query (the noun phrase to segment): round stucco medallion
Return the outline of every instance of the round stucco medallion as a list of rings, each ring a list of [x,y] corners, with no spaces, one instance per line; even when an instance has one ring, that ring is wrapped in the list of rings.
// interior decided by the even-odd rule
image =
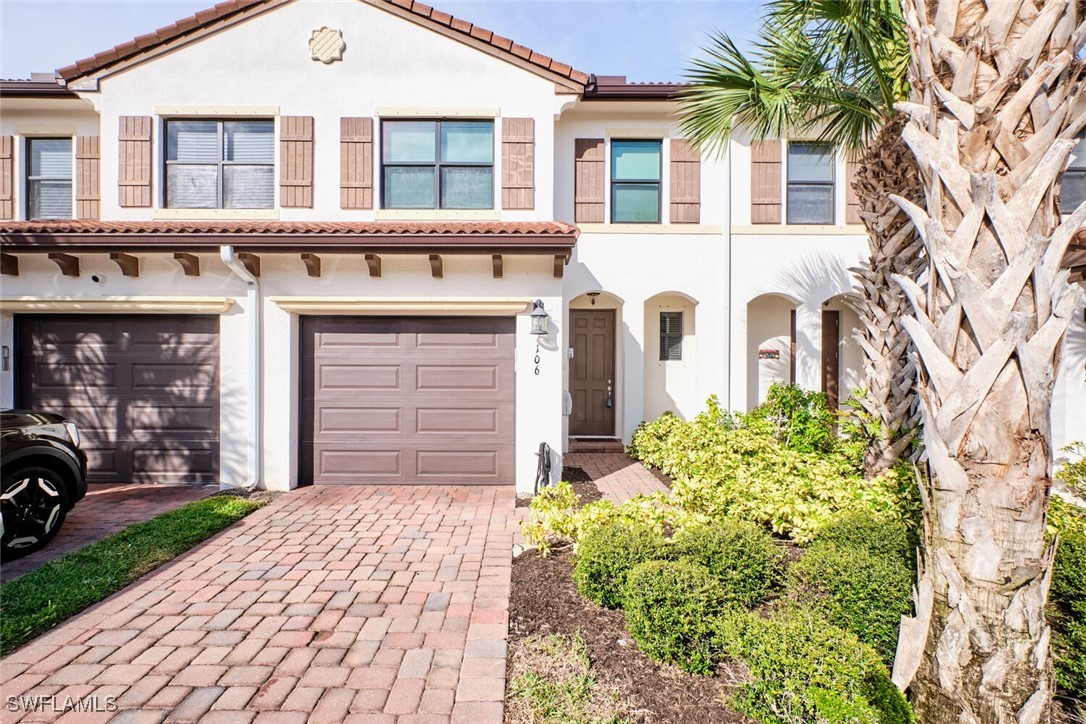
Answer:
[[[331,29],[327,27],[323,27],[313,31],[308,44],[312,59],[320,61],[326,65],[342,59],[346,45],[342,35],[342,31]]]

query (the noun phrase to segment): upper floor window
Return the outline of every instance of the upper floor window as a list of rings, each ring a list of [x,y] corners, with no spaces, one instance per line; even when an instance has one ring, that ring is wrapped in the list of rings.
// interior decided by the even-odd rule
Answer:
[[[1086,140],[1080,135],[1069,164],[1062,176],[1060,190],[1060,207],[1063,214],[1073,213],[1078,206],[1086,200]]]
[[[659,359],[663,361],[682,360],[683,325],[683,312],[660,312],[660,350]]]
[[[72,177],[73,163],[71,138],[29,138],[27,142],[27,219],[72,219]]]
[[[223,121],[211,120],[168,120],[166,124],[166,184],[165,203],[168,208],[199,209],[270,209],[274,207],[274,123],[270,120]]]
[[[493,175],[494,153],[494,130],[492,121],[428,120],[384,121],[382,125],[382,173],[383,207],[390,209],[492,209],[494,205]]]
[[[787,224],[834,224],[834,150],[831,144],[803,142],[789,142],[788,147],[787,170]]]
[[[662,159],[662,142],[658,140],[612,140],[611,145],[611,215],[613,223],[660,223]]]

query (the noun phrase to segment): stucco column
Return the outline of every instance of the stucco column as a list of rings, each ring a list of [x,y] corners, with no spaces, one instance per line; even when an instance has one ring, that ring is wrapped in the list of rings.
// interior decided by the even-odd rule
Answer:
[[[621,311],[622,321],[618,334],[618,344],[623,350],[622,359],[616,359],[616,374],[621,375],[622,393],[622,427],[615,431],[625,442],[629,442],[634,431],[644,418],[644,363],[645,335],[644,313],[645,301],[641,299],[625,301]],[[620,380],[615,380],[616,391]]]
[[[822,308],[820,302],[808,300],[797,307],[796,340],[796,385],[806,390],[817,391],[821,389],[821,354]]]
[[[14,407],[14,392],[16,357],[17,352],[15,348],[14,337],[14,317],[10,314],[0,314],[0,343],[7,353],[6,362],[8,368],[0,371],[0,407],[6,409]]]

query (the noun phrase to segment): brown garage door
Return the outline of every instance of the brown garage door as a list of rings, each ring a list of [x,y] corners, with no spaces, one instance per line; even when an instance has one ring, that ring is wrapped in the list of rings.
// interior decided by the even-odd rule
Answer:
[[[78,424],[89,459],[89,480],[96,482],[216,482],[219,476],[219,319],[212,316],[50,315],[18,317],[19,406],[65,414]]]
[[[514,319],[469,318],[302,317],[301,482],[323,484],[378,483],[471,484],[513,484]]]

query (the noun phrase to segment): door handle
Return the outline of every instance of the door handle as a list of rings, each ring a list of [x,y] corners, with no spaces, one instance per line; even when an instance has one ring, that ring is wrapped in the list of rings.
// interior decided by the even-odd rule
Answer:
[[[605,407],[609,408],[613,407],[612,384],[612,380],[609,379],[607,385],[607,397],[605,403]]]

